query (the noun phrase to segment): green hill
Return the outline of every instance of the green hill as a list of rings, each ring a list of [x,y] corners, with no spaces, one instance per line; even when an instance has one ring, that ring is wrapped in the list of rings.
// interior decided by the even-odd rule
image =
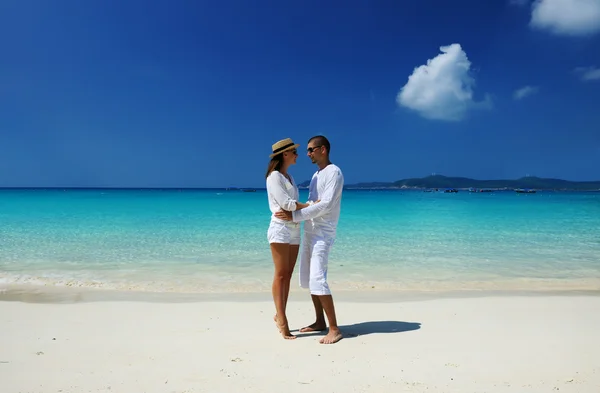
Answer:
[[[482,180],[460,177],[448,177],[440,175],[434,175],[416,179],[406,179],[393,182],[393,187],[430,188],[481,188],[500,189],[504,188],[508,189],[525,188],[540,189],[563,190],[600,190],[600,181],[578,182],[557,179],[533,177],[524,177],[514,180]]]

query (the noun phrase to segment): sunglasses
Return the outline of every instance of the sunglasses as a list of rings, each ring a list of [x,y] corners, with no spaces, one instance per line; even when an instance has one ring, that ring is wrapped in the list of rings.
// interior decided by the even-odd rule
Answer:
[[[307,151],[308,153],[312,153],[317,149],[323,146],[324,145],[320,145],[320,146],[311,147],[307,148]]]

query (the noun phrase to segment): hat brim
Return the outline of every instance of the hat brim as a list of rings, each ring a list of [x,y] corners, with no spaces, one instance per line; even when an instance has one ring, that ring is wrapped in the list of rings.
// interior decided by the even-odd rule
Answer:
[[[274,153],[268,156],[271,158],[275,157],[276,155],[281,154],[285,152],[293,149],[297,149],[300,145],[299,144],[295,144],[283,150],[276,153]]]

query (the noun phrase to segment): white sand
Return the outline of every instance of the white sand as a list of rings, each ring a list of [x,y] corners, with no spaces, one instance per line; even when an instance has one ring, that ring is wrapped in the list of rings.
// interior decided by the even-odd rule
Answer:
[[[289,342],[281,339],[272,320],[274,306],[270,301],[161,303],[122,301],[47,304],[0,301],[0,392],[125,392],[336,392],[559,392],[600,393],[600,296],[501,296],[369,303],[337,300],[339,321],[347,337],[335,345],[318,344],[319,336],[305,336]],[[314,319],[308,298],[296,298],[288,305],[291,328],[301,327]]]

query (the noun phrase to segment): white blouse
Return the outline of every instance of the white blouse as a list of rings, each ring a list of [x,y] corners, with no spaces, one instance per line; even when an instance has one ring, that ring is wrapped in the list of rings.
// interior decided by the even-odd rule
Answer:
[[[270,209],[273,214],[282,209],[288,211],[295,211],[297,207],[296,203],[299,197],[299,191],[292,176],[288,172],[291,182],[282,174],[278,171],[272,171],[266,179],[266,186],[268,197],[268,201]],[[279,221],[283,221],[274,217],[273,218]]]

